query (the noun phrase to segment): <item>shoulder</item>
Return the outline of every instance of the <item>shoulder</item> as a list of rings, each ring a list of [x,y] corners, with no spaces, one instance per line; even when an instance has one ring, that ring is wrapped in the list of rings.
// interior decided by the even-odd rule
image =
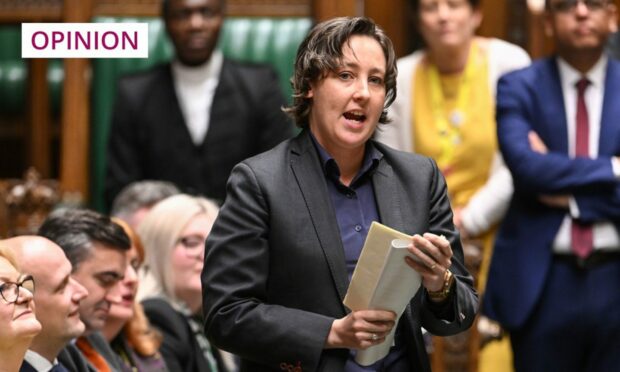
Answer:
[[[532,64],[524,68],[510,72],[504,75],[500,80],[501,81],[521,84],[530,85],[540,84],[540,82],[557,76],[557,67],[553,58],[545,58],[533,62]]]
[[[418,50],[408,55],[398,59],[397,64],[399,69],[402,68],[400,67],[405,68],[414,66],[419,63],[419,62],[425,54],[424,50]]]
[[[494,38],[490,38],[485,40],[487,40],[490,53],[496,54],[505,58],[508,58],[516,56],[529,60],[529,56],[525,50],[521,47],[517,45],[500,39]]]
[[[407,173],[414,173],[418,174],[421,172],[428,172],[433,173],[436,168],[434,161],[429,157],[406,151],[402,151],[395,149],[380,142],[374,141],[373,144],[383,155],[388,164],[392,166],[397,171],[401,171]]]
[[[175,309],[172,306],[168,301],[158,298],[152,298],[143,301],[142,303],[146,315],[151,325],[159,329],[163,333],[168,335],[173,334],[180,335],[181,339],[187,332],[187,322],[184,316]]]
[[[249,78],[254,79],[260,78],[265,79],[273,79],[278,75],[270,65],[263,63],[244,62],[226,58],[224,60],[222,67],[222,74],[228,73],[229,74],[233,74],[245,79]]]
[[[497,70],[498,76],[508,72],[526,67],[530,64],[531,60],[527,52],[519,46],[500,39],[491,38],[489,39],[482,39],[487,45],[489,56],[489,63]]]
[[[297,147],[295,144],[295,138],[285,140],[269,150],[246,159],[240,163],[234,168],[241,167],[245,167],[249,169],[258,176],[263,175],[266,177],[272,177],[275,173],[283,171],[286,164],[289,163],[291,151]]]
[[[130,90],[133,92],[148,92],[154,84],[158,83],[165,79],[171,79],[170,66],[169,64],[162,64],[146,70],[123,75],[118,80],[118,86],[119,90]]]

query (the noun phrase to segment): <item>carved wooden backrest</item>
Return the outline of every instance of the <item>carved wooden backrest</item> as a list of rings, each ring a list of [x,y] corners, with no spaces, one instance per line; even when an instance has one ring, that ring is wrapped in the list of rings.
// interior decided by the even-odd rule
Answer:
[[[0,196],[2,197],[0,211],[3,215],[4,223],[4,231],[0,231],[0,234],[8,237],[12,236],[36,233],[37,229],[51,211],[61,200],[61,194],[59,188],[59,184],[57,180],[42,180],[40,175],[33,167],[26,171],[23,179],[12,179],[2,181]]]

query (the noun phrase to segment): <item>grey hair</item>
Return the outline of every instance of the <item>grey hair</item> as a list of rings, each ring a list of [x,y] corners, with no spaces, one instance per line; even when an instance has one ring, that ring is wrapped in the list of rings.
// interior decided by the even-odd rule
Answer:
[[[113,202],[110,214],[113,216],[127,221],[134,213],[143,208],[150,208],[158,202],[170,196],[181,193],[180,191],[172,182],[153,180],[145,180],[133,182],[124,187],[115,198]]]

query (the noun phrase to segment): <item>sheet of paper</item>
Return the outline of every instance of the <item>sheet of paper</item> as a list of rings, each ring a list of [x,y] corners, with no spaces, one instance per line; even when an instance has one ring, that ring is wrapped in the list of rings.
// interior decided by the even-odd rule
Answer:
[[[407,305],[419,289],[421,282],[421,276],[406,264],[404,257],[408,255],[407,247],[411,241],[411,236],[402,233],[374,221],[370,229],[351,281],[350,285],[343,303],[351,310],[373,309],[390,310],[397,314],[399,320]],[[356,361],[362,365],[369,365],[386,356],[393,343],[395,327],[383,343],[357,352]]]

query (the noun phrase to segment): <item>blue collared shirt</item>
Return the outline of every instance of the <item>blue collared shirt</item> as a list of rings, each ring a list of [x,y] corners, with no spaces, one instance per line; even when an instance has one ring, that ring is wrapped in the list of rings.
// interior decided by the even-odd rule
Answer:
[[[311,133],[312,139],[318,152],[326,179],[328,191],[336,216],[345,255],[348,277],[350,281],[362,249],[371,224],[374,220],[380,222],[372,181],[372,175],[383,156],[371,142],[367,142],[363,162],[358,174],[354,177],[349,186],[343,184],[340,180],[340,171],[335,160],[318,142]],[[395,339],[397,344],[391,348],[388,356],[370,366],[361,366],[354,361],[355,350],[351,351],[345,367],[345,372],[377,372],[381,371],[406,372],[410,371],[409,363],[398,330]]]

